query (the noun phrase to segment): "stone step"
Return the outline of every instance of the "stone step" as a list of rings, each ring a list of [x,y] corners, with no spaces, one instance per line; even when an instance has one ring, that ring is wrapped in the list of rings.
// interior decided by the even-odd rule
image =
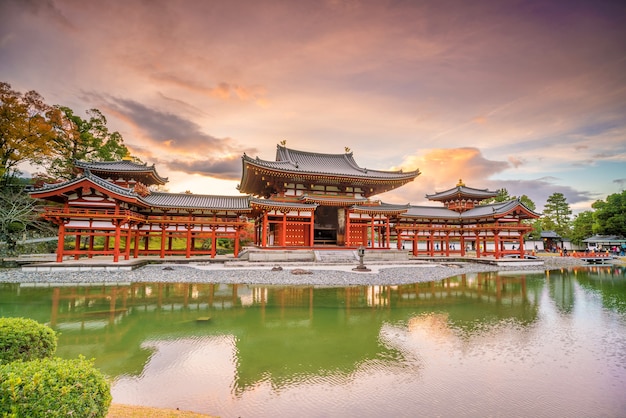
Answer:
[[[315,255],[315,261],[321,263],[349,263],[353,262],[358,261],[358,256],[356,251],[348,251],[318,250],[314,251]]]

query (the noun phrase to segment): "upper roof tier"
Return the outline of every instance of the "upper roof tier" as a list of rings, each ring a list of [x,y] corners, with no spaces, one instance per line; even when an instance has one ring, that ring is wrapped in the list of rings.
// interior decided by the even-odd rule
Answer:
[[[333,185],[342,184],[363,189],[363,195],[367,197],[397,188],[413,180],[420,174],[419,170],[405,172],[401,170],[395,171],[374,170],[360,167],[353,158],[352,151],[341,154],[329,154],[309,152],[290,149],[284,146],[277,145],[276,161],[261,160],[244,154],[242,158],[243,166],[242,178],[239,187],[239,192],[268,197],[280,191],[286,182],[292,183],[296,182],[323,185]]]
[[[464,184],[462,180],[459,180],[459,183],[454,187],[439,193],[427,194],[426,196],[429,200],[446,202],[447,201],[460,199],[481,201],[485,199],[492,198],[497,196],[497,192],[486,189],[479,189],[468,187]]]
[[[127,179],[134,179],[148,186],[156,184],[163,185],[167,183],[168,179],[160,176],[157,172],[154,165],[141,164],[128,160],[122,160],[118,161],[103,161],[97,162],[75,161],[75,167],[82,171],[87,170],[103,178],[111,177],[114,175]]]

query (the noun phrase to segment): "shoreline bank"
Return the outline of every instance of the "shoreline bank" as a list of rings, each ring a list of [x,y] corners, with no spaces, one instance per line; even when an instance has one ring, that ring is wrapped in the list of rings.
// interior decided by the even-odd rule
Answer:
[[[356,264],[336,264],[278,263],[271,265],[255,265],[251,264],[232,266],[214,263],[152,264],[128,271],[97,271],[25,272],[18,269],[10,269],[0,270],[0,283],[20,283],[38,285],[71,284],[87,285],[94,284],[113,284],[147,282],[180,283],[193,283],[283,285],[343,286],[352,285],[396,285],[438,280],[463,274],[484,272],[511,271],[540,272],[563,268],[592,266],[583,261],[570,257],[545,256],[539,258],[544,261],[544,265],[521,265],[506,267],[469,262],[445,261],[396,264],[379,264],[365,265],[370,271],[354,271]],[[622,265],[623,260],[617,259],[615,264]]]

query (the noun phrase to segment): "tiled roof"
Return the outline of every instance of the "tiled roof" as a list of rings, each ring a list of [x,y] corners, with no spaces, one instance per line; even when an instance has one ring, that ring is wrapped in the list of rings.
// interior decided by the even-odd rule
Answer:
[[[249,205],[250,197],[246,195],[244,196],[225,196],[177,193],[152,192],[141,199],[151,206],[162,208],[202,209],[236,210],[238,211],[249,210]]]
[[[419,170],[406,172],[400,171],[385,171],[368,169],[359,167],[355,161],[352,153],[336,154],[328,154],[308,152],[289,149],[283,146],[277,145],[276,161],[272,161],[262,160],[258,158],[254,159],[244,154],[243,158],[245,162],[269,169],[292,173],[322,174],[377,179],[385,179],[392,180],[413,178],[419,175]]]
[[[405,212],[409,209],[410,205],[408,204],[401,205],[395,204],[389,204],[381,202],[381,203],[376,205],[366,204],[359,204],[352,206],[352,210],[357,213],[362,212],[367,213],[371,212],[386,213],[401,213]]]
[[[402,217],[432,219],[449,219],[468,220],[495,217],[500,217],[520,206],[533,215],[539,218],[539,214],[528,209],[523,203],[516,199],[508,201],[485,205],[479,205],[467,211],[460,213],[441,207],[417,206],[409,206],[408,210]]]
[[[430,200],[445,200],[453,197],[475,199],[485,199],[497,196],[497,192],[486,189],[477,189],[469,187],[462,185],[460,185],[445,191],[428,195],[427,193],[426,197]]]
[[[542,238],[546,238],[559,239],[563,238],[554,231],[542,231],[540,235],[541,237]]]
[[[403,215],[403,217],[417,218],[436,219],[460,219],[460,214],[456,212],[443,207],[419,206],[410,205],[407,211]]]
[[[58,190],[80,183],[86,179],[114,193],[121,195],[133,197],[137,197],[133,190],[119,186],[103,179],[93,174],[89,170],[85,170],[82,176],[60,183],[45,184],[40,188],[35,189],[29,193],[36,195],[38,192],[48,192],[54,190]]]
[[[614,235],[595,235],[593,236],[583,240],[583,242],[592,243],[614,243],[612,244],[621,243],[626,243],[626,239],[622,236]]]
[[[250,197],[250,206],[271,207],[277,208],[292,209],[315,210],[319,204],[315,203],[304,203],[293,201],[279,201]]]
[[[302,195],[301,200],[305,202],[326,203],[339,203],[348,205],[353,204],[357,204],[367,202],[368,198],[354,198],[342,196],[318,195]]]
[[[97,162],[75,161],[75,167],[98,172],[119,173],[145,173],[151,175],[156,181],[156,183],[165,184],[169,179],[159,176],[154,165],[150,166],[146,164],[141,164],[126,160],[121,160],[119,161],[103,161]]]

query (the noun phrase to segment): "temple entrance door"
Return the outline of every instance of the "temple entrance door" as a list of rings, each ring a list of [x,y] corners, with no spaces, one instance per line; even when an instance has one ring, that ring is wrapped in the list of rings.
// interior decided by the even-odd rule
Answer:
[[[315,210],[314,227],[314,245],[338,245],[338,212],[340,208],[329,206],[320,206]]]

